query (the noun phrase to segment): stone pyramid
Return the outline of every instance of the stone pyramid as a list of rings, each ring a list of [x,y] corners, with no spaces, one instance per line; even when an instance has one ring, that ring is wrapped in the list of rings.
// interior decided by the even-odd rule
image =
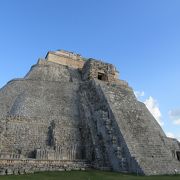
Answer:
[[[52,52],[48,52],[47,56],[43,59],[39,59],[37,64],[32,67],[27,75],[21,79],[14,79],[7,83],[0,91],[0,174],[20,174],[38,171],[64,170],[94,168],[104,170],[135,173],[145,175],[171,174],[180,173],[180,144],[176,139],[168,138],[165,134],[162,129],[143,103],[137,100],[132,89],[127,82],[118,79],[118,72],[114,66],[99,60],[84,58],[78,54],[62,50]]]

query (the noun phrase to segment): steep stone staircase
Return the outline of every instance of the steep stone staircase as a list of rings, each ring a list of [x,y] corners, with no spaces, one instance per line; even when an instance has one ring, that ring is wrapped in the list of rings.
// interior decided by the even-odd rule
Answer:
[[[175,173],[176,169],[180,170],[180,162],[173,158],[171,153],[164,143],[162,139],[166,137],[161,128],[153,117],[149,112],[145,106],[145,105],[137,101],[133,93],[132,89],[125,85],[120,85],[114,84],[108,85],[104,82],[96,81],[96,86],[100,88],[114,116],[120,130],[127,145],[129,151],[131,155],[138,163],[145,174],[171,174]]]

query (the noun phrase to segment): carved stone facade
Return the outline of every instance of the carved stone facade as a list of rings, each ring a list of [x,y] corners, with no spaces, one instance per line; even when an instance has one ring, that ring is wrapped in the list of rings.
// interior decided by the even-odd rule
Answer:
[[[103,61],[98,61],[94,59],[88,59],[90,60],[86,61],[82,70],[82,78],[84,81],[92,79],[98,79],[103,81],[112,82],[117,81],[118,77],[118,73],[114,66],[110,64],[102,62]]]
[[[37,64],[33,66],[25,78],[12,80],[0,90],[0,174],[21,174],[39,171],[71,169],[77,170],[92,167],[97,169],[136,173],[148,175],[180,173],[180,143],[175,139],[167,138],[163,131],[157,122],[147,109],[143,103],[137,101],[132,89],[127,82],[118,79],[118,72],[113,65],[93,59],[86,59],[75,53],[64,51],[48,52],[45,60],[40,59]]]

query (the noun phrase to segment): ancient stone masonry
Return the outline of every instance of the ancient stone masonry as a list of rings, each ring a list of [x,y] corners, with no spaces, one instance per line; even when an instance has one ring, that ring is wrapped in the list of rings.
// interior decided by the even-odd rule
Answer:
[[[118,73],[114,66],[110,64],[102,62],[103,61],[98,61],[91,58],[85,63],[82,72],[83,76],[83,80],[98,79],[104,81],[108,81],[110,82],[117,81],[118,75]]]
[[[81,55],[62,50],[48,53],[45,59],[39,59],[37,64],[33,66],[25,78],[10,80],[0,91],[0,174],[20,174],[41,171],[83,170],[87,168],[92,168],[122,172],[136,173],[145,175],[170,174],[180,173],[180,143],[175,139],[166,137],[162,129],[143,103],[137,101],[132,89],[127,82],[119,79],[119,73],[113,65],[99,60],[83,58]]]

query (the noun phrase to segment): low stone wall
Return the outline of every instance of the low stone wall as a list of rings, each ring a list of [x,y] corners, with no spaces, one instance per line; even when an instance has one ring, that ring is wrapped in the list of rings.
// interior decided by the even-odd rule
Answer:
[[[77,161],[63,161],[45,160],[26,159],[22,160],[12,160],[2,159],[4,160],[0,160],[0,175],[9,175],[13,174],[16,175],[21,174],[25,174],[37,172],[46,171],[61,171],[80,170],[85,170],[91,166],[89,165],[88,165],[86,161],[81,160]]]

